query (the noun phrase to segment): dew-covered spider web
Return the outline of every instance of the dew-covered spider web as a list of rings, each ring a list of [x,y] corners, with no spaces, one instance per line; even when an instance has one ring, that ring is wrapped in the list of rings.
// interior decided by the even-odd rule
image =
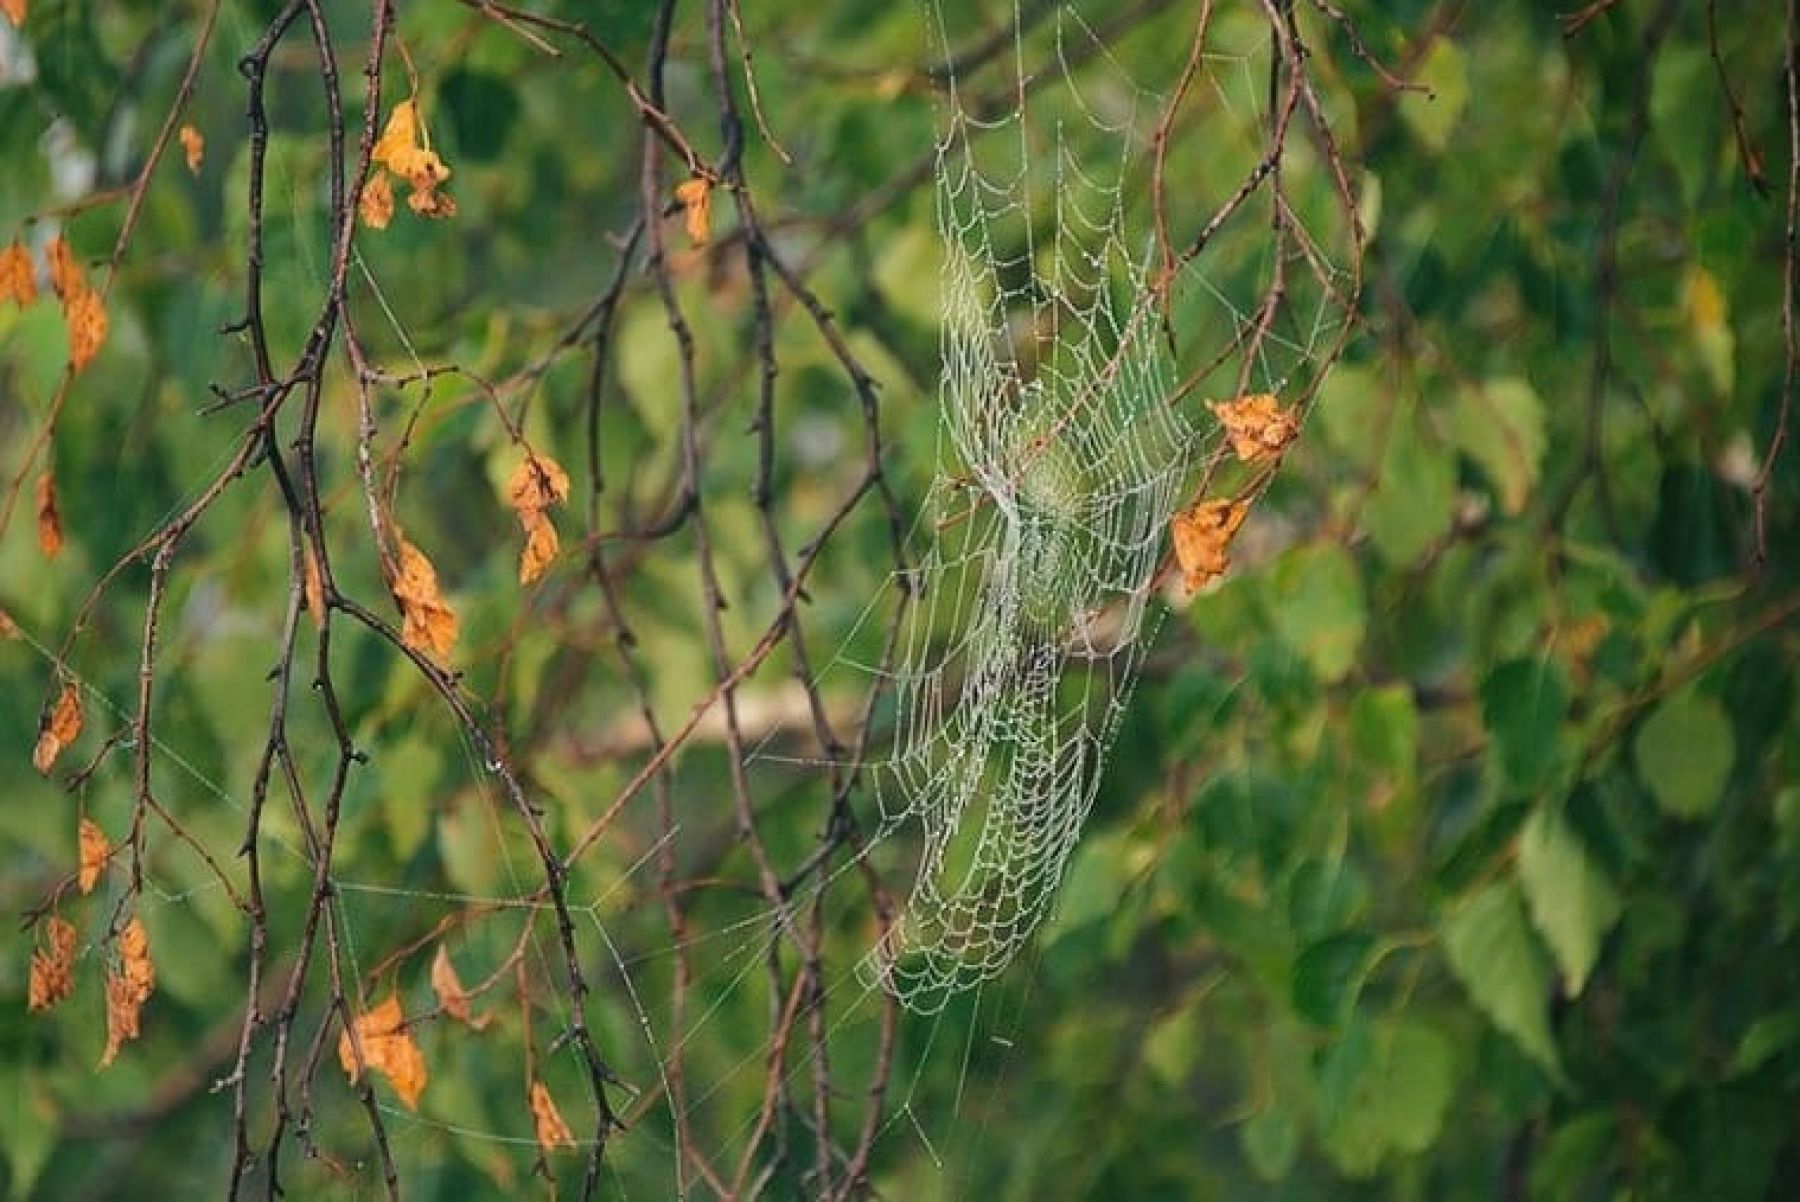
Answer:
[[[1176,395],[1181,378],[1155,275],[1160,265],[1142,205],[1128,209],[1128,188],[1145,186],[1147,137],[1160,105],[1122,74],[1093,28],[1073,9],[1057,13],[1033,70],[1016,42],[1017,102],[991,114],[948,77],[935,173],[937,225],[943,248],[940,408],[934,476],[921,509],[916,566],[903,581],[909,594],[891,678],[891,743],[868,773],[883,829],[914,828],[921,851],[902,919],[864,962],[863,971],[915,1010],[936,1011],[954,994],[1002,973],[1049,914],[1105,775],[1108,757],[1160,620],[1169,518],[1189,500],[1217,433],[1196,400]],[[1296,333],[1266,339],[1245,374],[1259,387],[1277,392],[1342,318],[1323,306]],[[1207,328],[1187,333],[1227,344],[1255,320],[1200,279]],[[958,44],[942,4],[930,13],[944,46]]]

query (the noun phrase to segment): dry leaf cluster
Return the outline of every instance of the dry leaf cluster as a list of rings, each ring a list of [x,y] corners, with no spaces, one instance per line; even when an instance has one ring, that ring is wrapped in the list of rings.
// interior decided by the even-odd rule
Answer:
[[[68,331],[72,371],[79,372],[92,360],[106,340],[110,324],[103,298],[87,285],[83,271],[66,240],[59,236],[51,239],[46,249],[46,259],[54,293],[59,300]],[[36,300],[38,293],[30,253],[16,239],[0,256],[0,301],[27,305]]]
[[[416,213],[429,218],[448,218],[457,214],[454,198],[438,189],[451,176],[451,170],[431,147],[428,132],[419,117],[416,101],[410,98],[396,105],[370,155],[378,170],[365,184],[358,211],[365,224],[378,230],[387,227],[395,208],[389,171],[409,184],[408,206]]]
[[[548,509],[566,500],[569,492],[569,478],[563,468],[549,456],[528,452],[509,479],[504,500],[518,517],[527,540],[519,564],[519,579],[522,584],[532,583],[545,571],[559,550],[559,539],[555,528],[548,515]]]

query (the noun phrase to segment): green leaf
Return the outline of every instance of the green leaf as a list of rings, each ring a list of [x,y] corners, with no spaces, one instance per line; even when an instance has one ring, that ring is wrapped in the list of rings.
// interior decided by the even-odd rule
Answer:
[[[1450,426],[1455,444],[1475,461],[1495,486],[1503,509],[1512,515],[1521,511],[1538,480],[1545,446],[1544,405],[1529,383],[1519,378],[1510,377],[1485,381],[1481,386],[1462,389],[1450,413]]]
[[[1724,790],[1735,756],[1734,734],[1729,720],[1717,702],[1690,686],[1667,697],[1641,726],[1633,743],[1638,771],[1660,806],[1668,813],[1679,818],[1698,819],[1714,810]]]
[[[1320,1071],[1318,1101],[1324,1147],[1337,1166],[1348,1176],[1360,1178],[1371,1176],[1389,1153],[1416,1154],[1430,1148],[1437,1138],[1456,1085],[1456,1060],[1451,1042],[1436,1026],[1416,1018],[1400,1017],[1372,1026],[1356,1022],[1326,1056]]]
[[[1521,790],[1538,790],[1551,781],[1558,763],[1557,735],[1569,708],[1569,689],[1558,664],[1547,659],[1513,659],[1493,668],[1481,685],[1482,718],[1491,736],[1505,778]]]
[[[1432,151],[1441,153],[1447,148],[1451,136],[1467,104],[1469,91],[1465,58],[1461,50],[1447,38],[1436,38],[1410,77],[1430,90],[1428,96],[1405,96],[1399,106],[1402,118],[1415,135]]]
[[[1415,413],[1401,412],[1394,415],[1392,431],[1381,464],[1377,486],[1362,512],[1362,523],[1378,551],[1388,563],[1399,568],[1414,564],[1451,529],[1455,508],[1455,461],[1430,442]]]
[[[1450,967],[1479,1009],[1498,1027],[1555,1076],[1561,1076],[1560,1063],[1548,1023],[1549,966],[1531,935],[1516,887],[1511,882],[1492,883],[1442,921],[1441,933]]]
[[[1292,998],[1296,1011],[1318,1026],[1334,1026],[1342,1021],[1352,1006],[1367,966],[1374,939],[1369,933],[1358,931],[1328,937],[1311,945],[1296,960],[1293,975]]]
[[[1771,1058],[1800,1042],[1800,1009],[1788,1009],[1762,1016],[1752,1023],[1741,1038],[1731,1061],[1731,1072],[1735,1075],[1747,1074],[1755,1071]]]
[[[1300,550],[1282,561],[1274,571],[1278,599],[1273,620],[1279,635],[1307,661],[1319,678],[1329,683],[1342,679],[1354,662],[1363,638],[1367,615],[1359,574],[1348,552],[1333,544],[1322,544]]]
[[[1581,994],[1598,953],[1600,941],[1621,916],[1622,904],[1610,879],[1588,853],[1571,826],[1559,813],[1540,810],[1528,821],[1519,842],[1519,877],[1533,922],[1551,948],[1561,970],[1569,997]]]
[[[499,156],[519,109],[517,94],[509,81],[496,75],[459,66],[451,70],[439,85],[438,94],[448,113],[458,156],[473,162],[491,162]]]
[[[1284,1179],[1291,1170],[1297,1154],[1299,1142],[1299,1127],[1291,1113],[1278,1105],[1268,1104],[1243,1124],[1240,1130],[1240,1140],[1252,1170],[1261,1180],[1272,1183]]]

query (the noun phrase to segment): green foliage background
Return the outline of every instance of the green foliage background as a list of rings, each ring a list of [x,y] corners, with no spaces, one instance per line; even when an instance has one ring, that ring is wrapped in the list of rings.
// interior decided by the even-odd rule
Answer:
[[[1322,82],[1360,187],[1371,239],[1360,331],[1249,529],[1233,576],[1167,621],[1050,929],[1006,981],[902,1032],[899,1082],[872,1179],[887,1198],[1775,1200],[1800,1176],[1800,708],[1795,704],[1800,480],[1791,451],[1772,476],[1766,569],[1752,570],[1750,479],[1784,404],[1785,27],[1776,5],[1721,5],[1713,50],[1705,8],[1624,0],[1572,37],[1536,2],[1349,4],[1371,52],[1434,94],[1396,93],[1338,43]],[[216,467],[241,428],[231,411],[204,417],[209,385],[246,379],[243,345],[216,332],[240,303],[246,164],[239,59],[274,8],[227,5],[190,114],[209,145],[200,173],[163,161],[113,296],[111,341],[76,385],[52,449],[70,547],[46,564],[24,508],[0,534],[0,603],[29,637],[0,643],[0,898],[13,915],[37,906],[74,864],[76,800],[28,765],[54,649],[88,586]],[[461,214],[359,236],[354,304],[384,365],[451,362],[493,380],[535,361],[609,280],[636,198],[641,129],[617,82],[589,60],[549,61],[469,8],[403,5],[399,18]],[[910,505],[932,471],[937,249],[928,182],[838,238],[824,224],[931,148],[930,30],[914,5],[842,0],[745,6],[764,108],[795,163],[748,148],[757,196],[881,386],[893,477]],[[46,1017],[24,1011],[30,932],[0,941],[0,1183],[12,1198],[120,1198],[154,1180],[176,1196],[210,1196],[225,1178],[228,1101],[208,1091],[234,1054],[246,927],[192,857],[160,838],[144,910],[161,976],[142,1039],[105,1073],[97,948],[74,998]],[[572,840],[642,761],[625,740],[633,705],[592,596],[565,570],[535,593],[514,584],[517,535],[497,493],[517,455],[473,386],[438,384],[405,460],[401,521],[438,564],[465,623],[459,666],[525,763],[559,837]],[[350,723],[372,762],[353,782],[340,839],[341,906],[364,969],[475,897],[518,896],[534,884],[481,769],[409,667],[374,639],[348,635],[338,655]],[[264,677],[289,582],[279,499],[259,482],[229,491],[182,552],[167,623],[156,770],[165,801],[209,848],[234,849],[269,698]],[[186,62],[197,6],[38,0],[0,69],[0,239],[72,199],[56,179],[87,155],[101,189],[134,171]],[[521,1026],[512,1014],[482,1037],[439,1023],[421,1035],[434,1073],[419,1123],[391,1111],[409,1197],[468,1198],[534,1188],[521,1095]],[[748,647],[774,599],[753,520],[747,301],[731,272],[683,274],[713,414],[705,473],[735,648]],[[326,253],[322,105],[301,52],[273,74],[269,330],[289,354],[313,321]],[[676,463],[675,349],[650,288],[633,285],[620,308],[605,431],[608,517],[644,521]],[[781,524],[795,544],[813,532],[857,470],[855,403],[816,332],[783,324]],[[696,1124],[727,1144],[759,1096],[767,997],[737,982],[746,951],[726,939],[698,952],[712,1014],[692,1048]],[[647,552],[624,586],[658,713],[677,722],[711,681],[684,539]],[[667,930],[640,864],[656,833],[645,815],[580,862],[571,890],[624,953],[647,1016],[667,990]],[[874,658],[864,612],[889,584],[884,526],[870,511],[844,529],[808,590],[814,657]],[[0,473],[20,473],[67,353],[54,302],[0,310]],[[146,576],[126,572],[70,660],[92,688],[82,761],[126,722]],[[319,1078],[319,1139],[350,1167],[292,1166],[291,1197],[370,1195],[362,1130],[329,1052]],[[686,844],[736,874],[722,748],[686,752],[674,777]],[[531,393],[526,429],[573,470],[579,464],[587,359],[562,356]],[[1150,89],[1170,85],[1193,13],[1158,4],[1112,47],[1123,70]],[[618,1138],[614,1194],[670,1197],[667,1115]],[[601,1028],[640,1088],[655,1078],[631,1003],[594,940]],[[339,538],[364,523],[349,472],[355,413],[335,380],[324,434]],[[699,14],[684,17],[670,63],[671,113],[709,134]],[[770,786],[770,841],[797,850],[817,833],[817,775],[793,769]],[[550,4],[641,62],[651,6]],[[79,802],[116,837],[130,819],[129,755],[106,755]],[[1263,61],[1249,5],[1219,76],[1253,126]],[[868,1075],[872,1016],[849,1007],[834,1046],[845,1091]],[[1170,195],[1213,195],[1241,147],[1221,133],[1219,160],[1179,159]],[[81,210],[65,228],[83,258],[104,260],[118,231],[118,204]],[[495,964],[519,931],[504,914],[451,945],[467,966]],[[310,883],[298,857],[270,860],[278,940]],[[1721,77],[1729,82],[1772,194],[1748,180]],[[90,931],[123,884],[120,866],[97,895],[63,904]],[[341,564],[347,590],[381,600],[373,556]],[[295,744],[327,765],[324,725],[303,712]],[[418,387],[383,394],[383,420],[398,425],[421,399]],[[430,997],[418,956],[396,978],[415,1009]],[[364,36],[366,10],[330,5],[348,38]],[[845,967],[869,929],[844,917]],[[544,1070],[575,1113],[576,1075]],[[271,810],[271,839],[298,839],[291,817]],[[806,1196],[796,1170],[771,1195]],[[1134,6],[1083,5],[1098,22]]]

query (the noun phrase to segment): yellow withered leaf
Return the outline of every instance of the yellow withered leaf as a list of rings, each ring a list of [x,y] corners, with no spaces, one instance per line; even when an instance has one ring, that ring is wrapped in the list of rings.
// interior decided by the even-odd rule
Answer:
[[[540,510],[520,514],[526,535],[526,543],[521,553],[519,569],[520,584],[530,584],[539,578],[554,560],[560,548],[559,536],[549,517]]]
[[[356,1049],[360,1046],[362,1065],[387,1077],[397,1094],[409,1109],[416,1110],[419,1097],[427,1082],[428,1074],[422,1051],[408,1029],[396,991],[384,1001],[353,1020],[355,1040],[348,1029],[341,1033],[338,1048],[340,1062],[351,1083],[361,1078]]]
[[[31,303],[38,297],[33,265],[28,250],[16,239],[6,250],[0,253],[0,302],[13,301],[23,306]]]
[[[713,186],[710,181],[701,177],[696,177],[678,184],[675,190],[676,200],[684,207],[686,232],[694,245],[699,248],[707,245],[710,239],[710,194]]]
[[[66,239],[59,235],[50,240],[45,251],[53,289],[56,296],[65,302],[73,295],[86,289],[84,274]]]
[[[56,558],[65,543],[57,500],[57,492],[53,472],[47,471],[39,476],[35,488],[37,530],[40,549],[46,558]]]
[[[1291,414],[1281,408],[1273,394],[1249,394],[1234,401],[1209,403],[1209,407],[1223,426],[1234,452],[1241,461],[1251,465],[1277,458],[1298,434],[1298,426]]]
[[[1229,547],[1247,513],[1248,505],[1232,500],[1206,500],[1176,513],[1171,520],[1171,531],[1175,554],[1188,590],[1197,591],[1213,579],[1224,574],[1229,566]]]
[[[508,505],[516,511],[541,510],[565,501],[569,493],[570,481],[566,472],[551,456],[528,451],[525,457],[515,469],[508,480],[505,499]]]
[[[205,141],[203,136],[192,124],[183,124],[177,134],[184,151],[186,165],[190,173],[197,175],[203,162]]]
[[[439,944],[430,972],[430,981],[443,1012],[477,1030],[485,1028],[491,1021],[492,1015],[475,1016],[472,1011],[470,996],[459,977],[444,945]]]
[[[403,618],[402,639],[407,646],[442,659],[447,658],[457,637],[459,626],[457,615],[442,597],[434,567],[426,556],[396,531],[396,574],[389,585],[401,609]]]
[[[117,944],[118,964],[108,970],[106,985],[106,1005],[108,1037],[100,1064],[103,1069],[112,1063],[123,1043],[139,1036],[141,1009],[155,988],[155,969],[150,957],[147,933],[138,917],[134,915],[120,933]]]
[[[77,937],[76,928],[58,915],[52,914],[47,921],[47,946],[34,949],[31,960],[28,987],[28,1009],[33,1012],[49,1008],[70,995],[74,986],[73,974]]]
[[[64,317],[68,328],[71,364],[74,371],[79,372],[93,359],[104,343],[109,330],[109,320],[103,300],[97,292],[82,287],[67,297],[63,304]]]
[[[78,846],[79,862],[77,883],[81,893],[90,894],[105,869],[111,854],[111,848],[103,830],[88,817],[84,816],[80,820],[78,830]]]
[[[27,15],[27,0],[0,0],[0,8],[16,28],[23,28]]]
[[[429,218],[446,218],[456,215],[456,205],[453,198],[436,190],[451,176],[451,169],[430,146],[429,136],[419,116],[415,100],[409,99],[395,106],[380,138],[372,149],[371,160],[407,181],[412,190],[407,203],[414,212]],[[364,209],[364,221],[380,229],[386,223],[370,220],[369,210]],[[391,185],[385,185],[388,195],[387,211],[391,213]]]
[[[533,1117],[537,1143],[541,1151],[547,1154],[559,1147],[574,1147],[575,1143],[572,1132],[561,1115],[550,1092],[541,1080],[533,1079],[530,1090],[529,1103]]]
[[[394,199],[390,179],[385,171],[377,171],[365,184],[358,204],[359,214],[364,224],[370,228],[378,230],[384,229],[389,225],[394,211]]]
[[[419,128],[415,101],[408,99],[397,104],[392,110],[382,133],[372,149],[372,161],[404,175],[393,163],[394,159],[412,151],[419,143]]]
[[[61,752],[75,741],[84,725],[79,686],[71,682],[64,684],[53,707],[41,723],[39,735],[33,754],[33,765],[40,774],[48,775]]]

